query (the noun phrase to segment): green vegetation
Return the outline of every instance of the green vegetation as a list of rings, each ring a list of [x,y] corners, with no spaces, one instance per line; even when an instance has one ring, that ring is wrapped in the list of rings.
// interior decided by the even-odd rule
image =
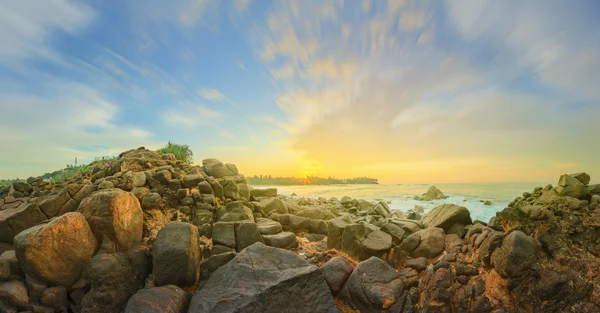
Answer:
[[[158,152],[164,154],[170,153],[174,154],[177,160],[181,160],[185,162],[190,163],[193,161],[193,153],[188,145],[181,145],[173,143],[170,140],[167,145],[163,148],[159,149]]]
[[[58,183],[63,182],[73,177],[79,173],[87,171],[92,169],[94,167],[91,165],[79,165],[77,166],[68,164],[66,168],[49,173],[46,173],[40,176],[42,180],[54,183]],[[0,186],[8,186],[12,184],[17,181],[26,182],[26,179],[15,178],[17,179],[6,179],[0,180]]]
[[[246,178],[249,185],[322,185],[345,184],[378,184],[378,179],[366,177],[361,177],[345,179],[340,179],[331,177],[327,178],[323,178],[314,176],[310,176],[302,178],[300,177],[272,177],[269,175],[264,175],[256,176]]]

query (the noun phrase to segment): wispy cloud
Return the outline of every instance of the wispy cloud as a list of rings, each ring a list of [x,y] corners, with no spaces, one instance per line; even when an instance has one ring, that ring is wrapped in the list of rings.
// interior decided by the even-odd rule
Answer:
[[[235,8],[239,14],[244,13],[249,6],[251,4],[252,0],[235,0]]]
[[[216,122],[220,120],[223,116],[219,111],[210,108],[204,105],[195,103],[183,103],[181,104],[170,108],[165,111],[162,118],[165,125],[184,128],[193,128],[201,126],[211,126],[216,125]]]
[[[220,91],[215,89],[208,88],[206,89],[201,89],[198,93],[201,97],[207,100],[212,101],[222,101],[226,99],[226,98]]]

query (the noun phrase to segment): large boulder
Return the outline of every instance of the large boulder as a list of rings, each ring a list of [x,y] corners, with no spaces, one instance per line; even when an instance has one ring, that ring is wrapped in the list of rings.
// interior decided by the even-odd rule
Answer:
[[[333,295],[337,295],[340,290],[350,276],[353,270],[353,266],[347,258],[340,256],[338,256],[333,258],[326,263],[322,267],[321,265],[321,270],[330,289]]]
[[[203,166],[205,171],[209,176],[213,176],[215,178],[221,178],[227,176],[232,176],[237,175],[236,171],[232,170],[232,168],[228,167],[220,161],[216,159],[212,158],[210,159],[206,159],[202,161]]]
[[[469,210],[464,207],[453,204],[443,204],[436,207],[424,215],[421,220],[422,224],[426,227],[437,227],[442,228],[446,233],[453,226],[456,224],[462,225],[463,227],[472,223]]]
[[[254,221],[254,217],[252,209],[244,205],[244,202],[240,201],[237,201],[229,203],[224,207],[222,207],[217,210],[216,217],[216,221],[226,222],[230,222],[241,221],[245,220]]]
[[[251,189],[250,192],[252,198],[254,199],[266,197],[270,198],[273,197],[277,197],[277,189],[275,188],[266,188],[264,189]]]
[[[403,293],[403,284],[400,275],[389,265],[384,261],[376,257],[372,257],[359,263],[346,282],[340,291],[339,298],[353,309],[362,312],[400,312],[403,304],[401,297]]]
[[[192,298],[188,313],[212,312],[337,312],[333,298],[324,277],[319,268],[310,264],[291,252],[266,246],[260,243],[256,243],[242,251],[231,261],[214,272],[199,291]]]
[[[143,287],[145,279],[147,278],[151,271],[152,266],[149,253],[145,247],[137,247],[125,253],[98,254],[91,259],[86,268],[86,277],[91,288],[81,300],[81,313],[119,313],[123,312],[129,298],[133,296],[137,291]]]
[[[414,198],[417,200],[427,201],[434,200],[444,199],[449,198],[443,194],[438,188],[432,185],[433,186],[430,186],[426,193],[425,193],[421,196],[415,196]]]
[[[289,211],[285,204],[278,198],[271,198],[261,201],[260,204],[264,213],[265,213],[266,217],[270,216],[272,214],[276,213],[281,214],[285,214],[289,213]]]
[[[16,255],[25,272],[32,274],[50,283],[71,287],[80,277],[83,270],[89,259],[93,257],[98,247],[98,243],[83,215],[79,213],[72,212],[53,219],[44,224],[33,227],[22,232],[15,237]]]
[[[278,222],[274,221],[270,219],[262,218],[258,218],[256,221],[258,229],[261,235],[273,235],[282,232],[282,225]]]
[[[191,295],[179,287],[171,285],[166,285],[168,286],[157,287],[141,290],[131,297],[127,303],[124,313],[182,313],[187,312],[187,309]]]
[[[514,231],[505,237],[500,248],[496,249],[491,256],[491,262],[495,270],[503,277],[514,278],[519,277],[527,273],[537,261],[536,253],[537,249],[537,244],[536,240],[528,236],[524,233],[520,231]]]
[[[342,236],[344,231],[346,227],[352,223],[352,220],[348,217],[339,217],[332,220],[328,221],[328,232],[327,249],[334,249],[341,250]]]
[[[201,256],[199,241],[199,236],[197,227],[191,224],[182,222],[171,222],[160,230],[153,244],[153,275],[156,286],[173,285],[184,287],[193,285],[198,276],[199,267]]]
[[[383,257],[390,249],[392,245],[392,237],[388,234],[380,230],[373,230],[363,224],[352,224],[346,226],[343,232],[341,244],[341,250],[351,256],[361,260],[365,260],[373,256]]]
[[[585,185],[588,185],[591,179],[590,175],[584,172],[579,172],[581,173],[570,174],[570,176],[576,179],[580,182]]]
[[[558,186],[554,188],[554,190],[558,196],[566,196],[580,199],[585,197],[587,195],[587,191],[586,186],[582,182],[570,175],[565,174],[560,177],[559,181]]]
[[[116,244],[118,251],[127,251],[140,242],[142,238],[143,222],[143,214],[140,203],[136,197],[132,194],[118,189],[107,189],[95,193],[81,202],[78,209],[79,212],[84,215],[98,241],[102,243],[103,235]]]
[[[427,228],[417,232],[411,236],[418,236],[420,239],[418,246],[412,251],[411,255],[416,258],[419,257],[425,257],[429,259],[433,258],[437,256],[444,251],[445,241],[445,234],[443,229],[439,228]]]
[[[12,243],[14,236],[27,229],[47,219],[47,218],[37,205],[33,203],[23,203],[17,207],[12,208],[0,211],[0,242]]]

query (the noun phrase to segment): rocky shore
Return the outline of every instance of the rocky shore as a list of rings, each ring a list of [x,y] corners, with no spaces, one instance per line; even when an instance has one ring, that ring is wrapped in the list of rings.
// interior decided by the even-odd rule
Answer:
[[[454,204],[441,205],[425,213],[419,208],[406,212],[391,210],[386,203],[348,198],[315,199],[279,196],[276,189],[253,189],[234,165],[207,158],[201,165],[191,165],[143,148],[123,152],[117,159],[96,162],[91,171],[82,173],[63,184],[50,184],[34,177],[0,189],[0,312],[191,312],[600,312],[600,185],[591,185],[589,175],[582,173],[561,176],[556,187],[550,185],[526,192],[488,222],[472,220],[468,209]],[[436,188],[422,197],[444,197]]]

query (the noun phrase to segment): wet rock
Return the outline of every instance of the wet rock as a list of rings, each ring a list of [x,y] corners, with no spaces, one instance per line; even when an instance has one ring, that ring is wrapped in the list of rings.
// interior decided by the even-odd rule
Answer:
[[[133,194],[117,189],[109,189],[97,192],[82,201],[77,210],[84,215],[98,241],[101,243],[103,236],[105,236],[115,243],[119,251],[127,251],[141,241],[143,226],[143,214],[140,203]]]
[[[83,269],[88,261],[96,252],[99,245],[83,215],[79,213],[72,212],[53,219],[46,223],[27,229],[15,237],[16,256],[25,271],[35,275],[51,283],[71,287],[80,277]]]
[[[291,252],[266,246],[260,243],[256,243],[244,250],[231,261],[214,272],[205,284],[193,297],[188,312],[192,313],[209,312],[281,312],[282,308],[292,308],[299,312],[337,312],[334,301],[324,277],[318,267],[309,264]],[[282,269],[281,264],[286,264]]]
[[[390,266],[384,261],[376,257],[372,257],[367,260],[360,262],[352,273],[340,291],[339,298],[353,309],[362,312],[393,312],[396,307],[396,302],[401,298],[403,291],[403,284],[399,274]]]
[[[191,295],[179,287],[171,285],[166,285],[168,286],[157,287],[141,290],[131,297],[127,303],[124,313],[183,313],[187,311]]]
[[[340,290],[344,284],[350,276],[353,270],[353,266],[346,258],[341,256],[338,256],[333,258],[326,263],[321,267],[321,272],[322,272],[329,287],[333,295],[337,295]]]
[[[171,285],[175,285],[183,287],[193,285],[197,278],[201,256],[198,231],[196,226],[188,223],[178,222],[171,222],[160,230],[153,244],[153,275],[156,286]]]

